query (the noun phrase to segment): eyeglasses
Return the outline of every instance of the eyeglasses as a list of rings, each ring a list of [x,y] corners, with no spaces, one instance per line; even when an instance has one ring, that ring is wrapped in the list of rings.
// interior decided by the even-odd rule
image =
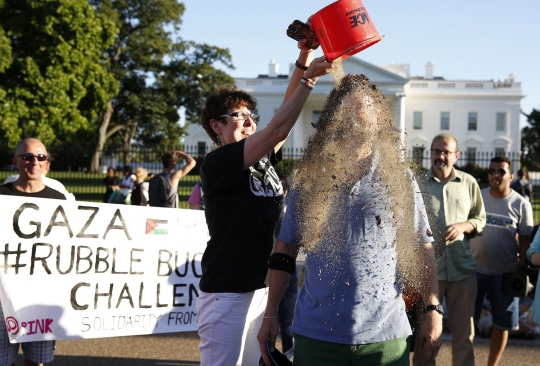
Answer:
[[[45,154],[39,154],[27,153],[23,153],[25,154],[17,155],[17,157],[21,157],[24,161],[33,161],[35,157],[39,162],[47,161],[48,160],[48,156]]]
[[[244,120],[248,119],[246,118],[251,118],[251,120],[255,123],[259,122],[260,116],[257,114],[244,112],[238,111],[239,112],[234,112],[229,114],[225,114],[218,117],[219,118],[230,116]]]
[[[448,155],[452,154],[457,152],[445,150],[433,149],[431,149],[431,154],[435,155],[450,156]]]
[[[491,175],[500,174],[498,175],[503,176],[508,172],[501,168],[497,169],[493,169],[491,168],[489,169],[488,170],[488,175]]]

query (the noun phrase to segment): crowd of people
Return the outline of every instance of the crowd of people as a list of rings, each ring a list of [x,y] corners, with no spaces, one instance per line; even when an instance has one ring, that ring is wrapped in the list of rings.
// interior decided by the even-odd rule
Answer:
[[[416,175],[400,162],[401,149],[379,150],[380,140],[399,141],[391,119],[367,111],[382,109],[385,102],[381,92],[371,86],[368,96],[364,77],[348,74],[331,92],[305,156],[305,162],[316,155],[317,142],[335,138],[332,124],[345,107],[354,114],[346,135],[338,135],[343,146],[350,146],[351,169],[342,172],[332,194],[312,188],[318,184],[308,163],[303,163],[287,197],[287,210],[283,210],[286,190],[274,167],[281,161],[281,149],[318,79],[334,67],[322,57],[313,59],[313,51],[299,41],[300,52],[282,104],[265,129],[257,132],[256,101],[250,94],[235,87],[220,87],[207,98],[201,117],[203,127],[218,147],[207,155],[200,168],[201,182],[196,184],[188,202],[191,209],[204,210],[210,238],[202,258],[202,276],[196,306],[202,366],[275,364],[277,336],[281,329],[284,351],[298,365],[354,365],[359,364],[410,365],[434,365],[442,343],[443,313],[448,312],[453,366],[475,365],[473,346],[475,331],[488,310],[491,317],[489,365],[499,364],[509,335],[527,326],[527,333],[539,330],[540,303],[520,299],[505,287],[505,275],[530,262],[540,266],[540,234],[530,244],[533,228],[532,189],[523,170],[515,181],[513,162],[505,157],[493,157],[488,170],[489,186],[481,190],[474,177],[453,167],[460,157],[458,141],[448,133],[435,136],[430,146],[431,168]],[[151,175],[142,167],[124,166],[121,179],[111,167],[103,181],[106,191],[103,202],[178,208],[178,181],[195,167],[195,159],[180,150],[164,153],[162,173]],[[23,139],[14,150],[13,163],[20,173],[0,186],[0,194],[55,199],[73,199],[63,186],[45,176],[51,164],[45,146],[34,138]],[[54,341],[22,343],[26,365],[37,365],[53,361]],[[315,226],[323,229],[316,239],[317,247],[307,249],[303,285],[297,294],[298,274],[295,257]],[[13,364],[20,344],[9,344],[4,317],[0,314],[0,366]],[[406,284],[417,294],[418,301],[407,310],[401,295]],[[329,202],[326,217],[310,217],[309,205]],[[409,284],[404,269],[403,256],[420,267]],[[181,169],[175,169],[180,158],[186,162]],[[389,170],[398,178],[389,183]]]

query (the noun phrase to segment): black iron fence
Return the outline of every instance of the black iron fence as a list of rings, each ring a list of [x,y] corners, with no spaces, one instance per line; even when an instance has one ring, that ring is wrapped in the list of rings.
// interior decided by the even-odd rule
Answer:
[[[199,180],[199,167],[204,157],[211,149],[207,146],[186,146],[155,148],[145,148],[135,146],[129,149],[106,150],[100,152],[99,172],[90,172],[91,161],[95,151],[93,146],[82,144],[59,144],[48,148],[51,158],[51,170],[48,176],[62,182],[70,192],[74,194],[77,200],[85,201],[102,202],[105,190],[105,186],[103,182],[108,167],[116,168],[119,178],[124,165],[130,165],[134,169],[140,165],[150,172],[157,173],[162,170],[161,156],[167,151],[176,149],[184,151],[196,159],[198,165],[190,173],[180,181],[179,188],[180,205],[183,209],[188,207],[187,201],[195,185]],[[473,175],[482,187],[487,186],[487,171],[491,158],[495,157],[495,152],[479,152],[472,154],[468,152],[463,152],[457,162],[456,167]],[[303,155],[303,149],[283,149],[283,162],[276,167],[279,175],[286,177],[291,173],[295,165]],[[17,173],[11,161],[13,156],[13,152],[8,152],[0,150],[0,182],[10,175]],[[431,165],[429,150],[415,149],[414,153],[408,158],[416,168],[429,169]],[[518,153],[505,154],[513,161],[514,171],[519,167],[520,157]],[[534,194],[537,202],[533,206],[538,213],[540,219],[540,190],[535,189]],[[179,162],[179,168],[184,162]]]
[[[466,152],[460,152],[460,156],[455,165],[455,167],[470,174],[477,179],[480,185],[487,185],[487,171],[489,167],[491,159],[496,156],[507,156],[512,162],[513,173],[515,173],[521,168],[520,163],[521,154],[516,152],[496,153],[498,152],[475,152],[473,153],[465,151]],[[427,169],[431,169],[431,157],[430,150],[422,148],[413,150],[413,153],[409,156],[409,160],[417,167]]]
[[[103,202],[105,190],[104,180],[108,168],[112,166],[117,172],[117,176],[121,178],[123,167],[129,164],[134,170],[140,165],[153,174],[161,172],[163,167],[161,158],[165,151],[180,150],[184,151],[196,159],[197,165],[186,177],[182,178],[179,184],[180,208],[188,208],[187,202],[195,185],[199,180],[199,167],[210,148],[205,146],[183,146],[156,148],[146,148],[134,146],[130,149],[105,150],[100,152],[99,170],[95,172],[90,171],[91,162],[95,151],[94,146],[83,144],[58,144],[47,148],[51,159],[51,167],[48,177],[58,180],[64,184],[69,192],[73,193],[78,201]],[[291,173],[295,163],[302,157],[303,151],[299,149],[284,149],[284,160],[278,167],[278,173],[285,177]],[[13,152],[8,152],[5,148],[0,150],[0,184],[9,176],[18,173],[12,162]],[[179,161],[178,168],[182,167],[184,161]]]

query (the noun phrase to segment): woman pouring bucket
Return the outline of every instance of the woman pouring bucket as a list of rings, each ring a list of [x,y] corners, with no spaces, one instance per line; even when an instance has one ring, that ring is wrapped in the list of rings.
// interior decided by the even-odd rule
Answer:
[[[256,100],[248,93],[235,87],[221,87],[207,98],[201,117],[202,124],[209,136],[220,147],[207,155],[201,166],[200,173],[205,199],[205,214],[210,236],[202,261],[202,276],[200,284],[200,294],[197,300],[197,317],[200,345],[201,365],[257,365],[261,354],[256,336],[264,317],[274,319],[276,314],[264,314],[268,294],[265,283],[269,260],[273,244],[273,234],[281,209],[283,190],[273,166],[281,161],[281,147],[293,127],[318,79],[332,70],[332,62],[337,56],[327,62],[328,55],[313,60],[313,50],[306,46],[307,40],[303,39],[298,42],[300,53],[282,104],[265,129],[255,133],[259,116],[253,112],[256,107]]]

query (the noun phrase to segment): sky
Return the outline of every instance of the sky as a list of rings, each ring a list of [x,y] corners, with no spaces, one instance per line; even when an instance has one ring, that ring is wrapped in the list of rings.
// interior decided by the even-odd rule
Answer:
[[[522,111],[529,114],[533,108],[540,109],[540,26],[538,22],[540,11],[540,0],[457,0],[451,1],[429,0],[364,0],[363,3],[379,33],[385,36],[381,42],[354,56],[376,65],[410,64],[410,76],[423,76],[425,66],[430,60],[435,63],[434,74],[450,80],[503,80],[513,73],[516,81],[521,83],[524,97],[521,102]],[[184,39],[229,49],[235,69],[226,71],[233,77],[256,77],[260,74],[267,74],[269,61],[274,60],[280,65],[279,73],[287,73],[289,63],[294,62],[299,54],[295,41],[287,37],[285,33],[289,24],[296,19],[304,21],[312,14],[333,2],[328,0],[269,0],[180,0],[186,7],[179,36]],[[522,127],[526,124],[526,118],[522,116],[520,123]],[[316,52],[316,56],[322,56],[320,48]]]

